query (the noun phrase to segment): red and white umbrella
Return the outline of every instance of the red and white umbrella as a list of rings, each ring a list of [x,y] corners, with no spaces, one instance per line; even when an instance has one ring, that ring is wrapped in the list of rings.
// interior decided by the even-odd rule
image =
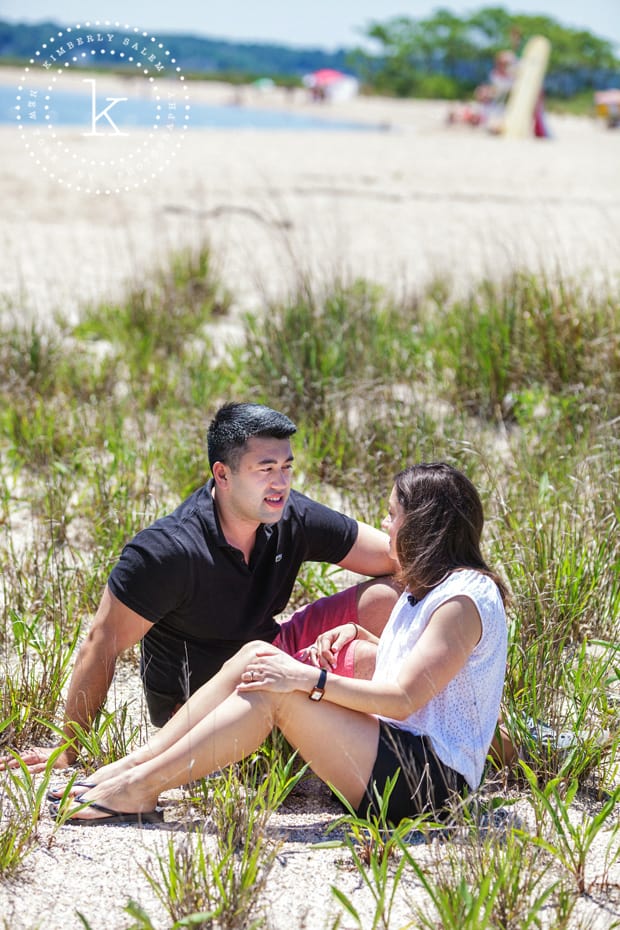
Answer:
[[[303,80],[306,86],[324,88],[346,79],[346,75],[337,70],[333,69],[324,68],[311,73],[305,76]]]
[[[315,86],[329,86],[346,78],[346,75],[339,71],[334,69],[320,69],[314,72],[311,76],[313,77]]]

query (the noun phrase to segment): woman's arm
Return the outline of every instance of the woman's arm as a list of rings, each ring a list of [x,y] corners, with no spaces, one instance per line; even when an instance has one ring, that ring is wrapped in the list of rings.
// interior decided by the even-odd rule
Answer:
[[[328,674],[323,699],[360,712],[378,714],[398,720],[404,719],[422,707],[442,690],[458,673],[465,664],[480,638],[482,631],[480,616],[472,601],[466,597],[455,597],[440,606],[433,614],[427,627],[393,683],[348,678]],[[257,650],[256,660],[249,663],[240,690],[310,691],[316,683],[317,669],[299,662],[281,653],[267,648]]]
[[[404,719],[425,705],[441,691],[463,668],[482,635],[482,623],[477,609],[470,597],[456,596],[443,604],[433,613],[429,622],[411,654],[404,663],[396,683],[399,692],[394,701],[390,711],[380,710],[381,714],[398,719]]]

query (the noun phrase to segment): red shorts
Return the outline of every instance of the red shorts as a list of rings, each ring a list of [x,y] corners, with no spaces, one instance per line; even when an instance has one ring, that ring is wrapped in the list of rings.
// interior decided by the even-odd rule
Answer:
[[[294,657],[300,659],[299,652],[312,644],[321,633],[348,622],[357,622],[357,586],[352,586],[330,596],[324,597],[298,610],[286,621],[281,624],[281,630],[272,643]],[[336,658],[336,665],[332,671],[346,677],[354,677],[354,666],[355,640],[351,642],[341,649]]]

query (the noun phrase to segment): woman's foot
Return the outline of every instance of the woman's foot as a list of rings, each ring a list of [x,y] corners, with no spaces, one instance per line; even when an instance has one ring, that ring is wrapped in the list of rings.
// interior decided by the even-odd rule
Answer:
[[[77,797],[83,793],[85,789],[89,789],[95,787],[95,783],[91,780],[75,780],[64,785],[60,785],[50,788],[47,794],[47,799],[52,802],[60,800],[64,797]]]
[[[66,795],[70,797],[77,797],[84,794],[84,788],[91,789],[112,778],[119,777],[125,775],[141,761],[132,754],[114,762],[101,767],[91,774],[77,779],[69,785],[53,787],[48,793],[48,800],[53,801],[61,799]]]
[[[50,805],[50,812],[54,820],[62,820],[63,824],[92,826],[110,824],[136,824],[143,825],[163,822],[163,811],[159,808],[143,812],[120,812],[92,801],[89,807],[84,809],[87,813],[83,816],[80,808],[75,808],[75,814],[67,817],[66,812],[62,810],[59,801]],[[82,798],[77,798],[78,802],[82,802]]]
[[[50,811],[54,819],[61,819],[65,822],[84,823],[97,821],[117,823],[124,822],[155,822],[162,819],[161,812],[156,811],[158,798],[131,784],[125,775],[125,777],[109,778],[80,794],[71,796],[73,804],[56,802],[50,806]]]

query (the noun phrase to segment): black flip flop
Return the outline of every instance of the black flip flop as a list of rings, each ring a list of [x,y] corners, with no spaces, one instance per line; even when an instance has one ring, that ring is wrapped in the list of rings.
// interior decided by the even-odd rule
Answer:
[[[52,788],[47,794],[47,801],[54,802],[62,799],[67,786],[60,788]],[[92,783],[81,781],[74,781],[71,785],[72,788],[76,786],[89,789],[96,787],[96,783]]]
[[[88,803],[91,808],[107,815],[101,818],[87,818],[67,816],[60,811],[60,806],[57,802],[50,804],[50,814],[54,820],[62,820],[63,825],[73,824],[71,825],[91,826],[107,824],[114,824],[118,825],[127,824],[151,824],[163,822],[164,816],[162,810],[158,809],[139,813],[131,812],[118,812],[95,802],[85,802],[81,797],[75,799],[77,803]]]

